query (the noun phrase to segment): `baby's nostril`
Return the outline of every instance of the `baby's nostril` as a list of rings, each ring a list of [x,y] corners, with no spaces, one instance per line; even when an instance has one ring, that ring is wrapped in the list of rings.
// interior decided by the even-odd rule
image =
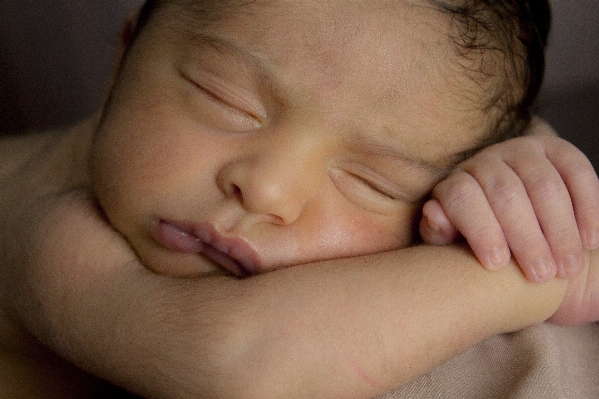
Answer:
[[[243,197],[241,189],[237,185],[233,185],[233,188],[232,193],[236,198],[241,199]]]
[[[285,224],[285,220],[281,217],[277,215],[272,215],[271,213],[270,217],[271,216],[273,220],[271,221],[275,224],[279,225],[283,225]]]

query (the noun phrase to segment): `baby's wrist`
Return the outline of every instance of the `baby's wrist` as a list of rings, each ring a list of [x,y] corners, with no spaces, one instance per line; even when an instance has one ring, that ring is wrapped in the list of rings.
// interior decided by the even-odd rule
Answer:
[[[596,304],[598,300],[595,293],[599,284],[599,280],[596,274],[596,266],[599,260],[599,255],[598,251],[584,251],[585,269],[575,277],[567,280],[562,280],[566,285],[566,289],[560,305],[556,311],[548,320],[549,322],[560,325],[576,325],[598,321],[599,317],[599,310]]]
[[[508,333],[518,331],[525,328],[540,324],[552,318],[558,312],[564,301],[568,288],[569,282],[563,279],[555,278],[547,282],[541,283],[535,283],[528,280],[522,273],[517,264],[513,264],[498,272],[489,272],[492,273],[501,273],[505,271],[518,274],[518,283],[512,285],[513,289],[510,293],[506,292],[502,298],[499,298],[498,306],[502,310],[501,314],[506,317],[503,320],[502,330],[498,333]]]

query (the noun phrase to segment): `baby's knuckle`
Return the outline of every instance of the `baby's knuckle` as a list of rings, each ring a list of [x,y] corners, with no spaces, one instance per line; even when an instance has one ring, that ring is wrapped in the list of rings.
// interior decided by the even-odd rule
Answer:
[[[571,151],[580,152],[576,146],[568,141],[560,137],[552,136],[542,136],[543,143],[544,147],[550,151],[554,150],[565,151]]]
[[[565,188],[563,181],[560,179],[542,175],[532,180],[529,184],[528,191],[534,193],[537,198],[542,201],[548,200],[554,198],[561,196],[564,192]]]
[[[487,147],[479,152],[469,159],[463,162],[460,166],[464,173],[468,173],[472,176],[477,176],[485,173],[490,167],[498,162],[503,162],[501,156],[503,152],[491,147]]]
[[[517,241],[517,245],[515,242],[513,245],[516,251],[521,250],[527,248],[537,248],[539,249],[543,247],[540,244],[541,238],[538,232],[534,231],[529,231],[531,232],[526,232],[522,233]]]
[[[568,162],[569,168],[576,174],[577,178],[583,181],[593,182],[596,183],[597,181],[597,174],[591,162],[585,155],[581,153],[577,153],[578,156],[573,156]]]
[[[490,245],[498,239],[498,231],[492,224],[488,224],[484,223],[476,226],[470,234],[465,237],[470,241],[475,240],[480,243],[488,242],[487,247],[490,248],[498,245]]]
[[[546,152],[542,140],[544,139],[537,137],[527,137],[519,137],[499,144],[490,148],[499,155],[503,159],[520,159],[525,153],[529,156],[537,155]]]
[[[440,199],[448,209],[457,209],[466,206],[471,203],[476,196],[478,191],[473,183],[467,179],[456,179],[453,184],[446,186],[443,191],[443,198]]]
[[[498,209],[501,211],[511,207],[515,204],[520,197],[522,191],[520,186],[504,179],[495,179],[487,185],[487,190],[489,201],[493,207]]]

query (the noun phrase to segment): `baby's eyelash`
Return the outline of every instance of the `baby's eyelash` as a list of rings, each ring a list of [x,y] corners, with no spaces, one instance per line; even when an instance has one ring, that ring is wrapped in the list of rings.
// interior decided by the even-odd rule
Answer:
[[[236,106],[231,104],[220,96],[212,91],[200,85],[196,84],[195,84],[198,89],[215,101],[226,107],[231,108],[237,112],[241,112],[248,115],[249,116],[254,117],[252,114]]]
[[[369,180],[357,175],[350,172],[349,174],[355,178],[374,191],[392,200],[397,200],[398,198],[394,196],[387,191],[383,188],[382,188],[375,183]]]
[[[342,168],[334,168],[329,171],[330,176],[334,184],[341,193],[350,201],[360,207],[378,213],[384,213],[401,203],[410,202],[403,196],[397,195],[386,189],[376,182],[350,169]]]
[[[227,88],[219,89],[219,83],[211,84],[211,78],[202,79],[202,76],[194,78],[183,71],[179,71],[180,76],[189,87],[193,89],[190,93],[191,104],[195,104],[192,112],[196,113],[202,122],[220,131],[227,132],[245,132],[254,131],[262,127],[263,120],[254,113],[249,105],[240,96],[238,100],[236,95],[232,90],[229,94]]]
[[[208,83],[200,82],[182,71],[180,73],[182,77],[191,83],[197,88],[212,99],[227,107],[231,108],[237,112],[241,112],[254,119],[259,123],[262,122],[263,117],[261,112],[257,112],[253,110],[251,105],[247,101],[231,92],[227,95],[228,89],[219,90]],[[213,79],[208,79],[209,81]]]

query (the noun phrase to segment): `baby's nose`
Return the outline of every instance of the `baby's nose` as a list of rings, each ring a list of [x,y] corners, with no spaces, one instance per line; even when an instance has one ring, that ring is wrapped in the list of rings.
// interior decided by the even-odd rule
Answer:
[[[228,196],[236,196],[246,211],[256,214],[267,215],[277,224],[291,224],[299,218],[306,204],[317,195],[321,182],[321,176],[324,172],[318,172],[318,166],[306,159],[295,156],[288,156],[266,153],[235,161],[226,165],[219,175],[219,184],[222,191]]]

